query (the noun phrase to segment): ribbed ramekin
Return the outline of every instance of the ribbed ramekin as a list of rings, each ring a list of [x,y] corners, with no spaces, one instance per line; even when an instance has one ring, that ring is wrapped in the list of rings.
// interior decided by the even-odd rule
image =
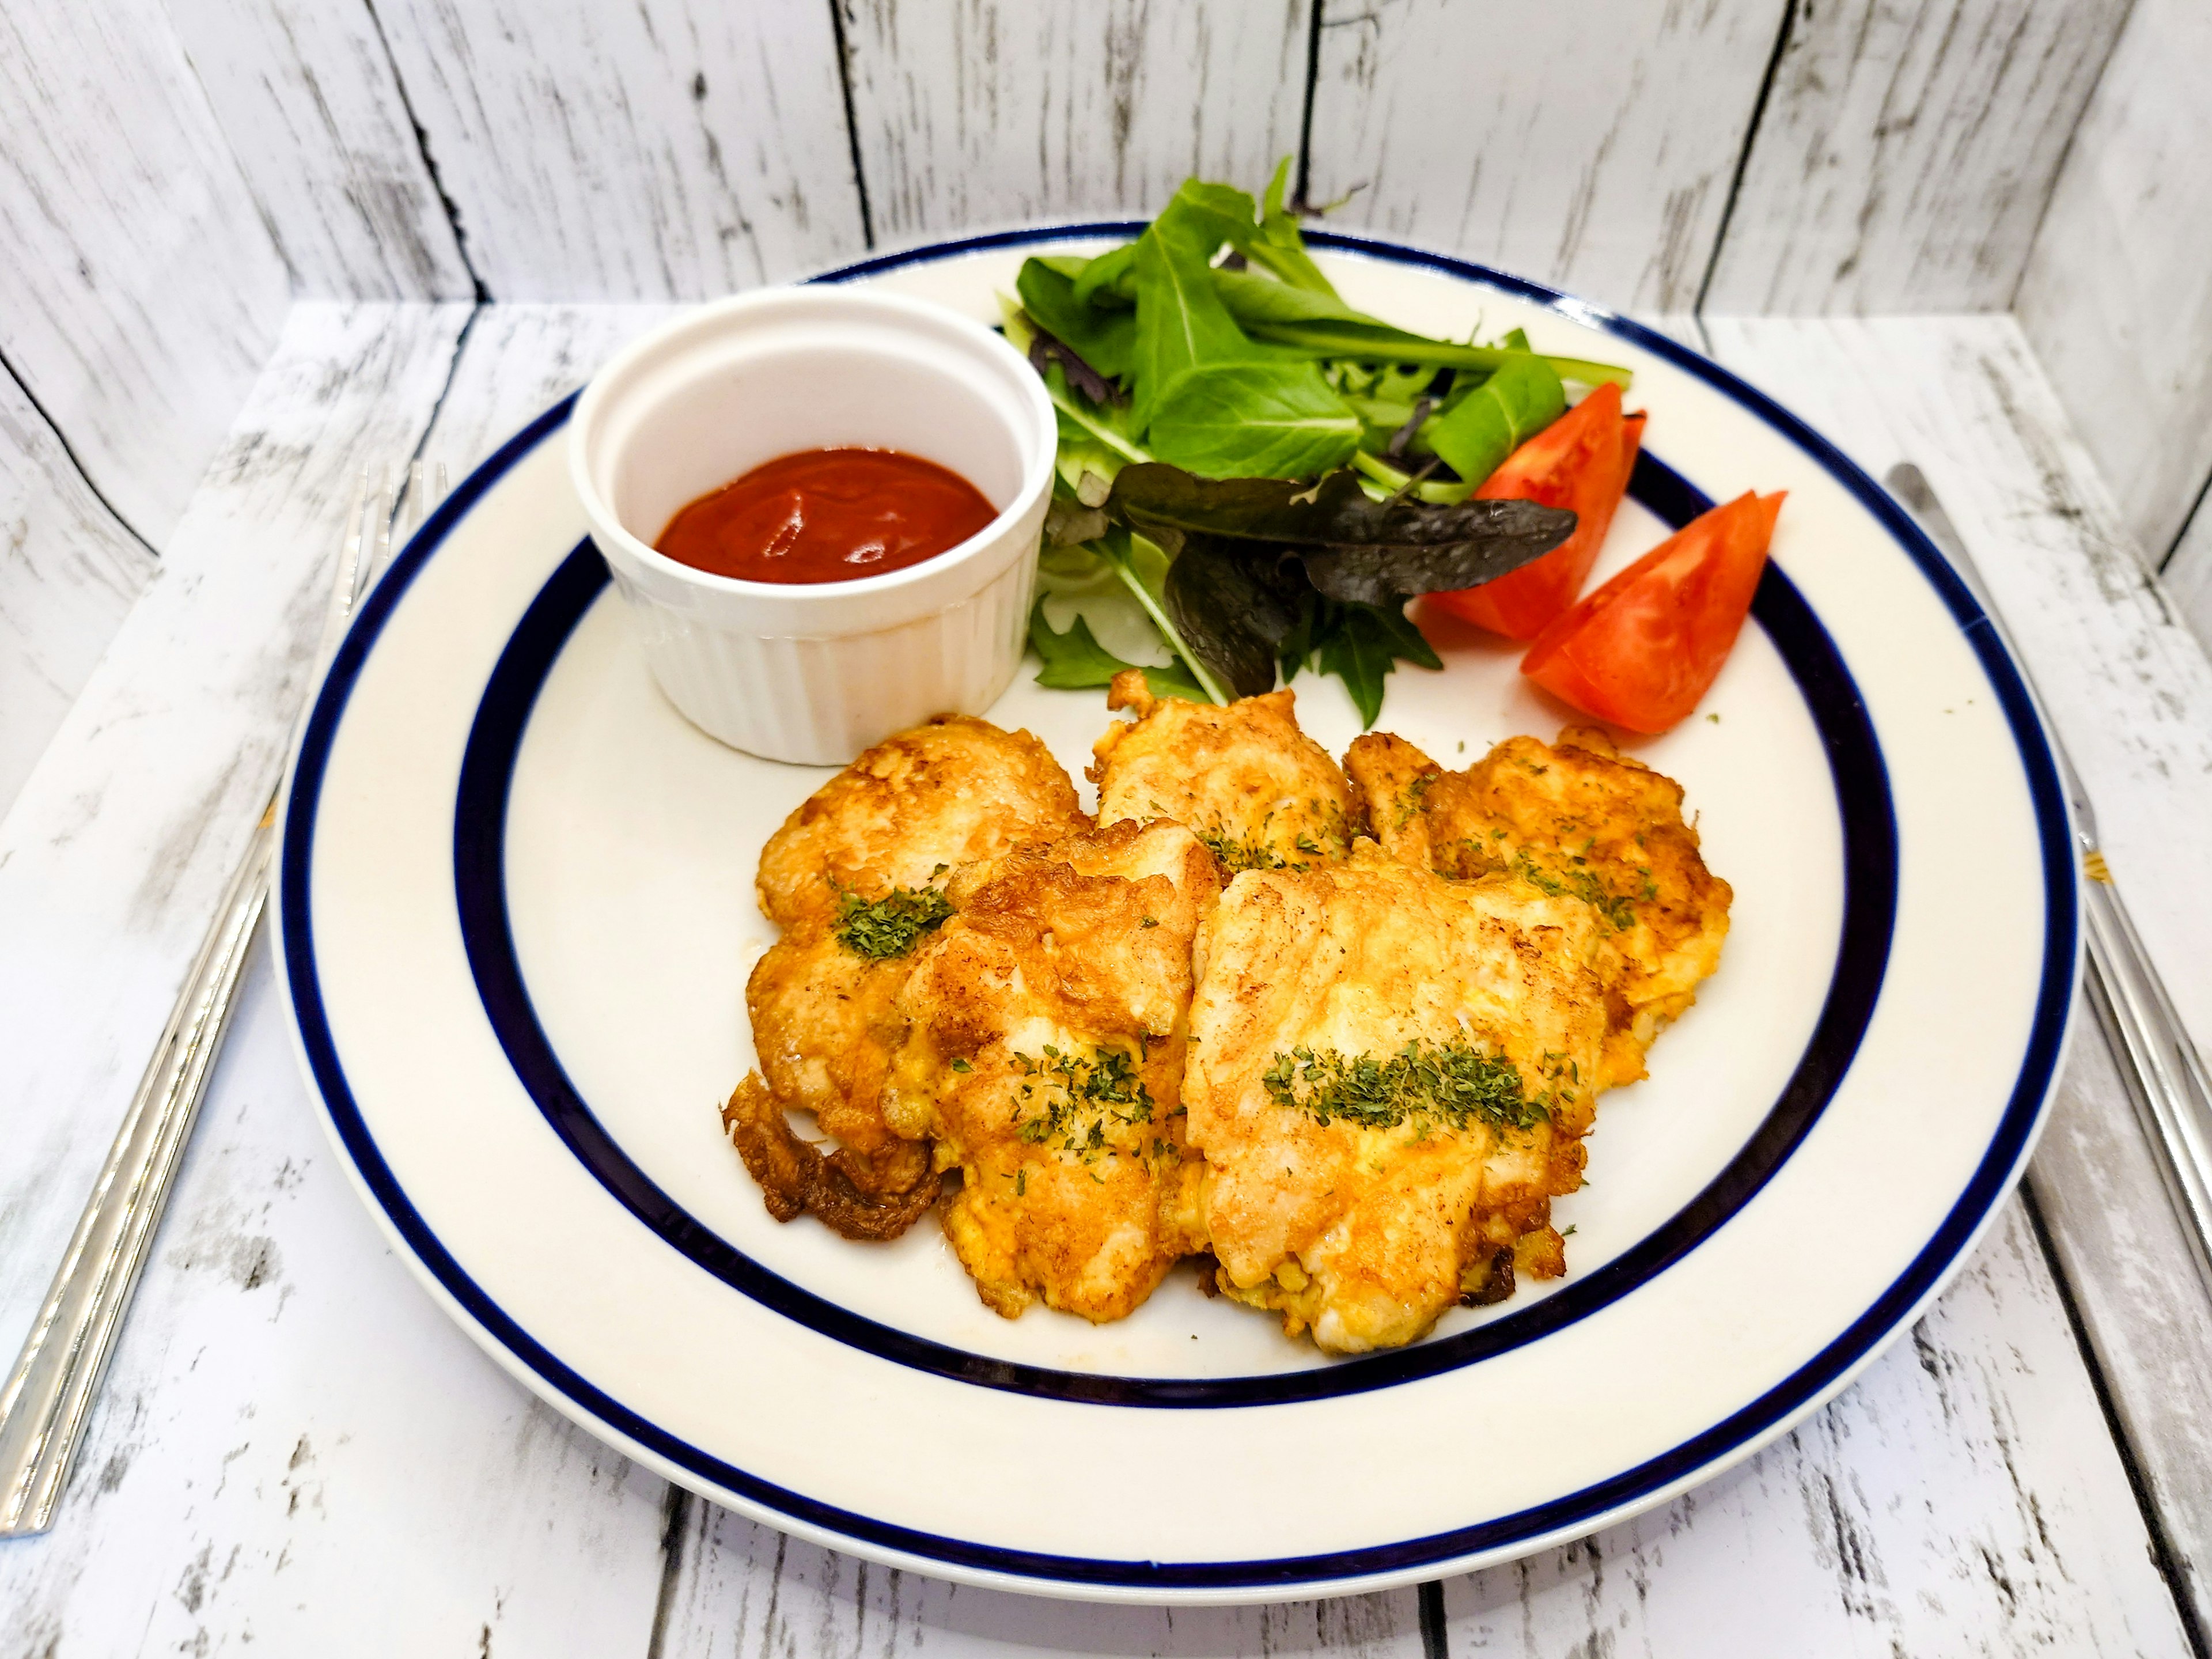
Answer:
[[[942,712],[983,713],[1008,685],[1020,661],[1057,441],[1055,414],[1040,379],[1003,339],[975,321],[922,301],[849,289],[809,288],[757,292],[708,304],[633,343],[599,371],[580,398],[569,427],[569,468],[594,540],[636,621],[653,673],[676,708],[714,738],[764,758],[840,765],[881,738]],[[947,552],[911,568],[844,583],[759,584],[710,574],[668,558],[650,546],[680,507],[764,462],[793,452],[845,446],[900,450],[944,465],[969,480],[1000,511],[986,529]]]

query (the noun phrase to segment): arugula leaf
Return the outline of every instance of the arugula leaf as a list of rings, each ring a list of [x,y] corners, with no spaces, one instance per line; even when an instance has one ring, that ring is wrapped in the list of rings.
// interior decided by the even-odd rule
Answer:
[[[1215,675],[1239,696],[1260,696],[1273,689],[1281,644],[1304,620],[1312,594],[1301,573],[1281,559],[1255,559],[1247,547],[1201,535],[1188,537],[1167,571],[1164,598],[1182,635]]]
[[[1422,339],[1347,306],[1331,290],[1318,290],[1266,276],[1218,268],[1212,272],[1215,287],[1232,315],[1245,327],[1322,322],[1352,325],[1413,340]]]
[[[1085,263],[1079,273],[1073,276],[1073,297],[1077,303],[1088,307],[1131,308],[1135,302],[1134,265],[1136,242],[1124,244]]]
[[[1246,273],[1216,269],[1212,277],[1226,308],[1251,338],[1317,358],[1410,363],[1493,372],[1515,354],[1511,345],[1480,346],[1435,340],[1397,327],[1350,307],[1334,296]],[[1591,385],[1611,380],[1626,388],[1633,376],[1626,368],[1575,358],[1544,356],[1540,358],[1561,377]]]
[[[1251,263],[1273,272],[1286,285],[1334,299],[1334,291],[1308,254],[1295,216],[1284,206],[1291,158],[1284,157],[1258,209],[1249,194],[1233,186],[1193,179],[1183,183],[1170,205],[1171,211],[1179,208],[1203,227],[1210,239],[1206,249],[1207,260],[1225,242]]]
[[[1258,356],[1214,290],[1207,262],[1219,241],[1212,212],[1189,205],[1181,194],[1138,240],[1135,264],[1138,295],[1133,369],[1132,430],[1142,439],[1167,392],[1182,375],[1199,365],[1250,361]]]
[[[1032,258],[1024,262],[1015,284],[1024,310],[1044,331],[1063,342],[1103,375],[1120,380],[1127,374],[1135,351],[1135,319],[1129,312],[1099,310],[1076,301],[1073,282],[1046,261]]]
[[[1284,155],[1261,200],[1260,234],[1255,245],[1240,248],[1252,261],[1264,264],[1290,286],[1335,298],[1335,290],[1315,264],[1306,249],[1296,216],[1285,208],[1285,197],[1292,157]]]
[[[1427,445],[1470,484],[1479,485],[1522,443],[1564,414],[1565,404],[1561,379],[1543,359],[1516,350],[1479,387],[1450,404],[1421,431]]]
[[[1218,480],[1199,477],[1170,465],[1124,466],[1114,479],[1104,508],[1109,519],[1127,525],[1172,550],[1191,534],[1212,535],[1297,552],[1317,590],[1336,599],[1376,604],[1382,596],[1457,590],[1494,579],[1551,550],[1573,532],[1575,514],[1524,501],[1461,502],[1441,506],[1404,498],[1379,502],[1369,498],[1351,471],[1333,471],[1313,487],[1293,480],[1254,477]]]
[[[1193,471],[1217,477],[1254,476],[1308,478],[1342,465],[1358,447],[1363,430],[1358,416],[1328,384],[1314,364],[1242,362],[1198,365],[1175,380],[1160,400],[1147,438],[1157,456]]]
[[[1110,653],[1097,642],[1083,614],[1077,613],[1064,633],[1054,632],[1045,613],[1044,600],[1040,597],[1031,616],[1029,640],[1043,663],[1036,682],[1050,689],[1085,690],[1107,686],[1116,674],[1135,666]],[[1154,696],[1173,696],[1195,700],[1204,696],[1195,681],[1180,669],[1146,666],[1141,669]]]

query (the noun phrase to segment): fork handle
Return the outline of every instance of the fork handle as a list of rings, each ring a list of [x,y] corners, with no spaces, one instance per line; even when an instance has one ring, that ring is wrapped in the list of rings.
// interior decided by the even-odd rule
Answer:
[[[2160,1169],[2205,1286],[2212,1292],[2212,1082],[2141,941],[2118,890],[2094,875],[2081,883],[2091,1004],[2115,1050],[2125,1058],[2130,1091],[2153,1144],[2163,1151]]]
[[[130,1305],[235,1004],[235,994],[267,897],[276,845],[276,799],[272,795],[185,981],[11,1375],[0,1392],[0,1538],[36,1534],[50,1528],[120,1324]]]

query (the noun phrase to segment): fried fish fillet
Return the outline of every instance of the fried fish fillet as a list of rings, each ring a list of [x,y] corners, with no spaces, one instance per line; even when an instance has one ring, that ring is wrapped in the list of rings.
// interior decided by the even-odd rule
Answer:
[[[1115,723],[1097,741],[1089,775],[1099,787],[1099,822],[1170,818],[1190,826],[1229,872],[1340,860],[1349,849],[1347,823],[1353,798],[1337,763],[1297,725],[1293,694],[1287,689],[1219,707],[1152,696],[1140,670],[1116,674],[1109,690],[1109,708],[1134,710],[1134,723]]]
[[[1148,1297],[1174,1261],[1190,1250],[1194,1174],[1184,1164],[1182,1084],[1192,979],[1192,939],[1219,890],[1215,861],[1186,827],[1165,820],[1144,826],[1127,822],[1017,851],[956,875],[948,891],[958,911],[920,951],[897,1003],[908,1032],[893,1060],[884,1097],[884,1118],[898,1134],[934,1138],[939,1168],[959,1167],[963,1181],[943,1213],[946,1235],[988,1306],[1015,1318],[1035,1299],[1099,1322],[1124,1317]]]
[[[1387,733],[1356,738],[1345,759],[1364,826],[1393,855],[1458,879],[1513,871],[1546,892],[1585,902],[1613,939],[1621,964],[1617,980],[1607,988],[1611,1012],[1603,1085],[1629,1083],[1645,1075],[1644,1054],[1661,1030],[1694,1003],[1696,987],[1716,969],[1728,928],[1732,889],[1705,867],[1696,830],[1682,820],[1680,785],[1620,751],[1600,729],[1570,727],[1553,746],[1527,736],[1508,738],[1463,773],[1446,771],[1411,744]]]
[[[1183,1094],[1190,1146],[1204,1158],[1200,1208],[1224,1294],[1279,1313],[1290,1334],[1309,1328],[1324,1350],[1351,1353],[1413,1341],[1455,1303],[1494,1301],[1510,1292],[1515,1272],[1550,1278],[1565,1271],[1562,1239],[1549,1225],[1550,1199],[1577,1188],[1606,1023],[1602,985],[1614,971],[1611,945],[1591,908],[1507,874],[1471,883],[1449,881],[1360,842],[1346,865],[1238,874],[1198,935],[1199,972]]]
[[[912,1192],[931,1172],[927,1152],[886,1128],[878,1105],[890,1047],[900,1035],[893,1003],[911,968],[914,948],[951,910],[940,891],[951,870],[1032,839],[1048,840],[1088,825],[1068,776],[1037,738],[951,714],[898,734],[868,750],[796,810],[763,848],[757,884],[761,908],[785,931],[754,968],[746,997],[765,1092],[734,1096],[725,1116],[757,1180],[782,1194],[781,1209],[811,1208],[833,1222],[849,1207],[821,1203],[830,1176],[808,1161],[811,1150],[781,1129],[782,1108],[805,1108],[842,1145],[828,1162],[865,1199]],[[791,1170],[814,1170],[814,1180],[794,1182]]]

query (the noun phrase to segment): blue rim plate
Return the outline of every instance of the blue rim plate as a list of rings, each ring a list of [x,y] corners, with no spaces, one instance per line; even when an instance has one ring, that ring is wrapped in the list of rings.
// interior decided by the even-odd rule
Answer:
[[[1759,392],[1666,338],[1577,300],[1464,263],[1375,241],[1317,235],[1354,303],[1437,333],[1526,325],[1540,349],[1632,362],[1650,441],[1599,574],[1744,487],[1792,491],[1753,620],[1701,719],[1636,751],[1686,784],[1715,868],[1738,886],[1735,927],[1720,975],[1652,1054],[1653,1079],[1606,1099],[1592,1139],[1591,1190],[1564,1202],[1571,1273],[1396,1352],[1328,1363],[1174,1278],[1124,1329],[1036,1311],[1010,1325],[983,1313],[927,1227],[883,1251],[769,1222],[714,1125],[712,1106],[747,1060],[738,988],[767,930],[748,900],[760,840],[825,774],[737,757],[689,729],[653,691],[565,481],[566,402],[521,431],[443,503],[366,602],[316,697],[286,803],[279,888],[281,966],[303,1059],[337,1145],[373,1212],[447,1309],[527,1386],[611,1443],[705,1495],[823,1543],[941,1576],[1050,1594],[1158,1601],[1247,1600],[1364,1589],[1522,1553],[1621,1519],[1742,1458],[1840,1389],[1942,1288],[2025,1164],[2062,1054],[2078,959],[2075,882],[2063,795],[2021,680],[1964,586],[1897,506],[1838,451]],[[1494,646],[1435,623],[1447,670],[1395,676],[1381,722],[1444,757],[1559,723]],[[986,315],[1037,243],[1127,234],[1112,224],[1010,233],[872,259],[827,279],[874,281]],[[1043,735],[1073,769],[1107,717],[1098,696],[1019,685],[993,714]],[[1302,718],[1334,749],[1358,724],[1333,683],[1298,682]]]

